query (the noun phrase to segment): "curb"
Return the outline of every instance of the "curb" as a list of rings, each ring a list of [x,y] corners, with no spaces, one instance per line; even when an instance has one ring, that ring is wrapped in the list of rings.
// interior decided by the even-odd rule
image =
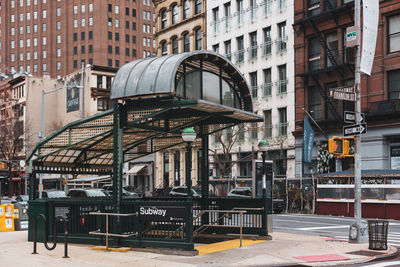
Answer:
[[[394,250],[394,252],[389,254],[380,255],[378,256],[374,256],[376,257],[372,260],[370,261],[379,261],[393,258],[397,257],[400,253],[400,252],[399,248],[394,247],[390,245],[388,247],[392,249],[390,250]]]

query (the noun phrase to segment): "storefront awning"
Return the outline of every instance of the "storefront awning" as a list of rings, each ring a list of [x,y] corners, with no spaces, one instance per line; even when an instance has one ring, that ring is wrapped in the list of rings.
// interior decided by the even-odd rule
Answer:
[[[147,167],[147,164],[136,164],[138,165],[134,165],[131,169],[126,172],[127,175],[135,175],[139,172],[146,167]]]

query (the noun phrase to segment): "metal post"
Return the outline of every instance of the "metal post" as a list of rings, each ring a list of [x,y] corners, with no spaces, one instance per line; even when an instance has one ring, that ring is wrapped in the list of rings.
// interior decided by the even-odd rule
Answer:
[[[84,107],[85,109],[84,100],[85,99],[84,96],[85,92],[84,83],[84,64],[82,61],[82,69],[81,76],[82,92],[81,96],[82,100],[81,109],[82,107],[81,113],[81,117],[84,118]]]
[[[66,219],[64,218],[63,217],[64,227],[64,257],[62,258],[69,258],[68,253],[68,224]]]
[[[262,182],[262,197],[265,198],[266,198],[266,167],[265,165],[266,153],[264,150],[262,153],[262,169],[263,173],[262,178],[263,179]]]
[[[107,214],[106,216],[106,251],[108,251],[108,246],[109,232],[109,228],[108,230],[109,224],[109,218]]]
[[[40,141],[43,137],[44,125],[44,100],[45,92],[46,91],[42,90],[42,94],[41,111],[41,126],[39,136]]]
[[[355,183],[354,192],[354,196],[355,200],[354,205],[354,214],[356,222],[357,234],[357,243],[361,243],[360,231],[362,214],[361,213],[361,136],[356,134],[355,139],[355,156],[354,160],[355,164],[355,168],[354,185]],[[355,73],[355,78],[356,98],[355,109],[357,121],[360,119],[361,105],[361,97],[360,74],[360,57],[361,53],[360,44],[361,39],[360,18],[360,0],[355,0],[355,24],[357,32],[357,44],[356,48]]]
[[[242,232],[243,222],[243,212],[240,212],[240,247],[242,247],[242,236],[243,230]]]
[[[25,194],[26,196],[28,192],[27,189],[27,168],[25,168]],[[1,191],[0,194],[1,196]]]
[[[187,196],[188,199],[192,198],[192,188],[191,169],[191,142],[187,142],[186,149],[186,159],[185,161],[186,165],[185,169],[186,173],[185,178],[186,178]]]

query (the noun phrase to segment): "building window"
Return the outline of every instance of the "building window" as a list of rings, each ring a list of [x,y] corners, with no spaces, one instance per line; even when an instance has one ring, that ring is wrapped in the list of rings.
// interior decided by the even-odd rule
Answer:
[[[120,66],[119,60],[115,60],[115,67],[119,68]]]
[[[93,53],[93,46],[91,45],[89,45],[89,53]]]
[[[190,4],[189,0],[185,0],[183,4],[183,19],[186,19],[190,17]]]
[[[108,18],[108,26],[111,27],[112,27],[112,18]]]
[[[166,10],[162,10],[164,11],[161,11],[161,29],[162,29],[166,28],[167,24],[167,14]]]
[[[119,28],[119,19],[115,19],[115,27],[118,28]]]
[[[271,54],[272,47],[271,34],[271,27],[267,27],[263,29],[264,38],[263,49],[263,56],[267,56]]]
[[[136,17],[136,9],[132,9],[132,16],[135,17]]]
[[[107,110],[111,108],[111,102],[109,98],[98,98],[97,101],[97,110],[99,111],[103,111]]]
[[[219,53],[219,44],[215,44],[217,45],[213,45],[212,48],[214,52]]]
[[[77,28],[78,26],[78,20],[75,19],[73,22],[74,28]]]
[[[74,60],[73,63],[73,68],[76,69],[78,67],[77,62],[77,60]]]
[[[125,37],[125,42],[128,43],[130,42],[130,35],[126,34]]]
[[[131,49],[127,48],[125,50],[125,56],[130,56],[130,50]]]
[[[130,10],[127,6],[126,8],[125,11],[126,9],[125,15],[128,16],[130,15]]]
[[[271,138],[272,136],[272,111],[270,110],[265,110],[264,113],[264,138]]]
[[[236,38],[237,42],[237,49],[238,49],[235,54],[236,58],[236,63],[242,63],[244,60],[244,41],[243,36],[240,36]]]
[[[278,52],[282,52],[286,50],[286,40],[287,42],[286,33],[286,22],[283,22],[278,24],[278,31],[279,37],[277,41],[278,43]]]
[[[195,0],[195,14],[198,14],[202,12],[202,0]]]
[[[112,40],[112,32],[109,31],[108,34],[108,40]]]
[[[329,50],[330,50],[332,57],[333,58],[329,58],[326,54],[325,62],[327,67],[336,65],[338,61],[338,38],[337,33],[336,31],[325,35],[327,36],[326,37],[326,42]]]
[[[167,52],[167,45],[166,41],[163,41],[161,44],[161,48],[162,52],[161,50],[162,54],[161,52],[162,56],[169,54]]]
[[[272,95],[272,83],[271,72],[271,68],[270,68],[263,70],[264,74],[264,77],[263,92],[264,97],[267,97]]]
[[[388,95],[389,99],[400,99],[400,69],[396,70],[395,70],[387,72],[388,86]]]
[[[108,54],[112,54],[112,47],[110,44],[108,47]]]
[[[400,51],[400,14],[398,14],[388,18],[388,52],[390,53]]]
[[[115,5],[115,14],[119,14],[119,6],[117,5]]]
[[[61,30],[61,22],[59,21],[57,21],[57,30]]]
[[[173,54],[177,54],[179,53],[178,48],[178,38],[176,37],[175,36],[172,40],[172,52]]]
[[[115,41],[119,41],[120,40],[119,35],[119,34],[117,31],[115,34]]]
[[[81,19],[81,27],[85,27],[86,23],[86,20],[85,19]]]
[[[81,46],[81,54],[85,54],[85,46]]]
[[[199,28],[195,30],[195,50],[201,50],[202,48],[202,32],[201,28]]]
[[[57,44],[61,44],[61,35],[57,35]]]
[[[282,108],[280,108],[278,109],[279,117],[279,135],[282,136],[286,136],[287,134],[287,127],[288,125],[287,120],[287,116],[286,107]]]
[[[60,58],[61,56],[61,49],[59,48],[57,48],[57,57]]]
[[[308,40],[308,67],[310,71],[318,69],[320,69],[320,63],[321,49],[319,41],[317,37],[309,39]]]
[[[73,33],[73,41],[77,41],[78,37],[78,34],[77,33]]]
[[[130,28],[130,22],[128,21],[126,21],[126,27],[125,28],[129,30]]]
[[[136,31],[136,22],[132,22],[132,30]]]
[[[75,5],[73,7],[73,12],[74,14],[78,14],[78,7],[79,6]]]
[[[251,93],[252,97],[253,98],[257,99],[257,92],[258,88],[257,81],[257,72],[251,72],[253,73],[249,73],[251,89]]]
[[[81,32],[81,40],[84,41],[85,39],[85,32]]]
[[[85,12],[86,7],[83,3],[81,6],[81,13],[84,14]]]
[[[257,52],[258,48],[257,41],[257,31],[250,33],[249,37],[250,39],[249,55],[248,55],[250,60],[253,60],[257,58]]]
[[[61,70],[61,62],[57,62],[57,70]]]
[[[173,5],[172,10],[172,24],[176,24],[178,21],[178,7],[175,3],[175,5]]]
[[[187,33],[183,35],[184,48],[184,52],[189,52],[190,50],[190,38],[188,33]]]
[[[112,12],[112,4],[108,4],[108,12]]]
[[[119,49],[119,48],[117,45],[115,48],[115,54],[118,55],[120,54]]]
[[[76,45],[73,49],[74,56],[75,54],[76,56],[78,52],[78,48]]]
[[[135,44],[136,44],[136,36],[134,35],[132,35],[132,43]]]
[[[46,37],[42,37],[42,45],[47,45],[47,38]]]
[[[308,16],[311,16],[316,15],[320,13],[320,0],[308,0]]]
[[[93,19],[91,16],[89,19],[89,26],[93,26]]]
[[[89,5],[89,12],[93,12],[93,5],[91,2]]]
[[[279,79],[278,82],[278,92],[279,94],[286,93],[287,91],[287,80],[286,69],[286,65],[280,65],[282,66],[278,66]]]
[[[91,31],[89,31],[89,40],[92,40],[93,38],[93,32]]]
[[[136,58],[136,49],[132,49],[132,57]]]

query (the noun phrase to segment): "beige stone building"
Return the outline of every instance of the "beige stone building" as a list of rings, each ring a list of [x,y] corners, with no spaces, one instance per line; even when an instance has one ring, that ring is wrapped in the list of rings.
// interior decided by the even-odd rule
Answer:
[[[16,77],[9,82],[13,101],[13,105],[17,106],[21,110],[23,125],[23,147],[22,154],[27,155],[40,139],[39,137],[41,130],[41,108],[44,104],[43,121],[43,137],[47,136],[64,125],[81,118],[112,108],[109,97],[111,85],[117,70],[116,68],[99,66],[88,65],[84,70],[74,72],[60,79],[51,78],[49,74],[42,77],[22,76]],[[42,91],[44,91],[44,101],[42,104]]]
[[[206,49],[207,42],[206,39],[206,0],[152,0],[155,6],[156,20],[156,35],[157,55],[159,56],[169,54],[174,54],[196,50]]]

